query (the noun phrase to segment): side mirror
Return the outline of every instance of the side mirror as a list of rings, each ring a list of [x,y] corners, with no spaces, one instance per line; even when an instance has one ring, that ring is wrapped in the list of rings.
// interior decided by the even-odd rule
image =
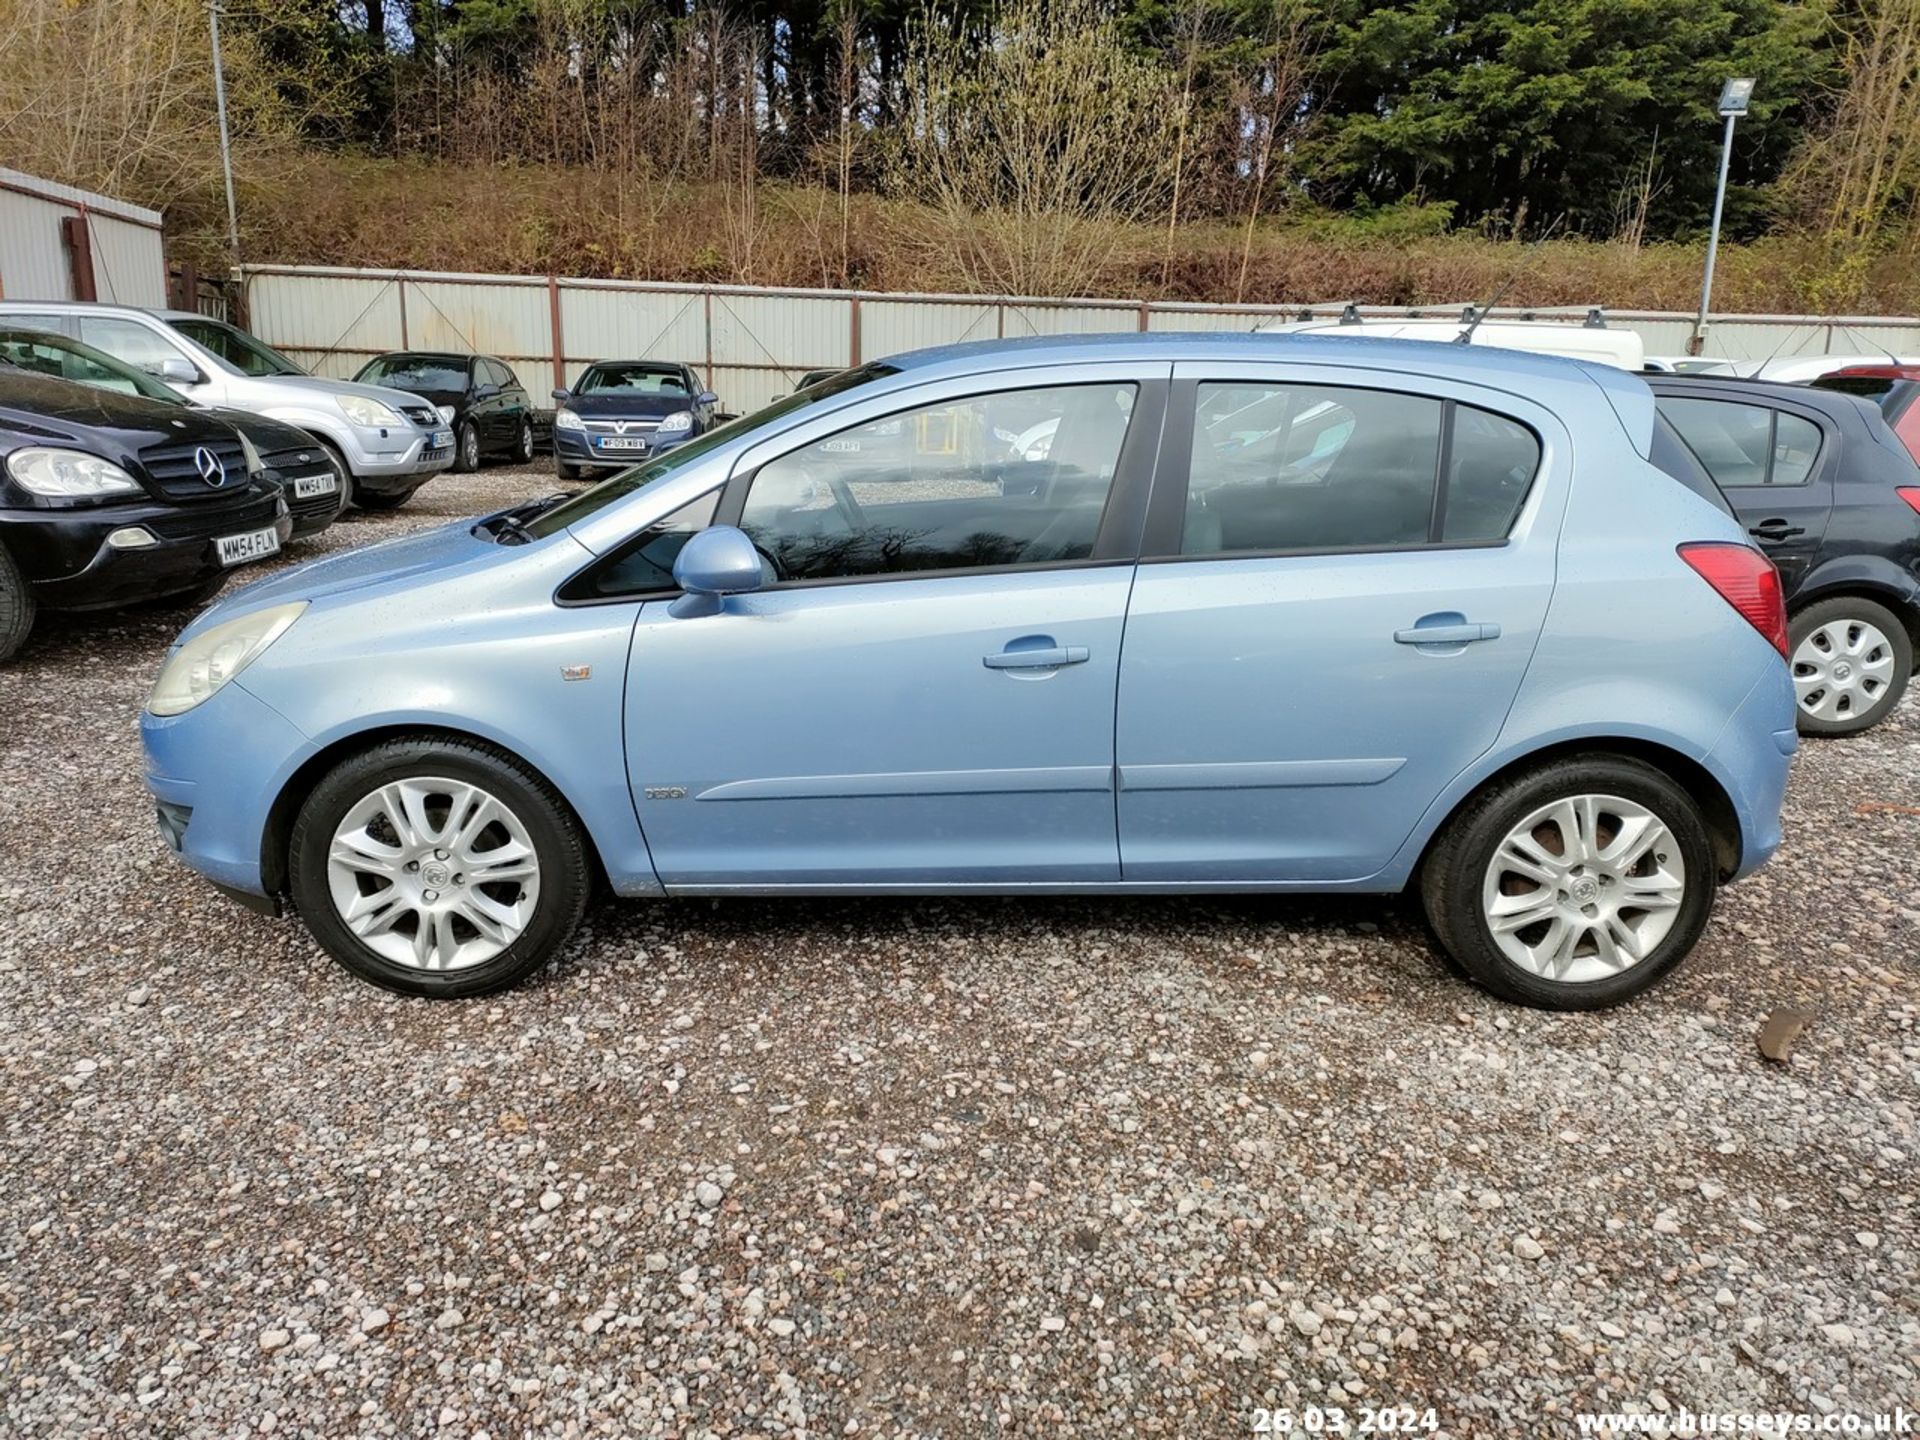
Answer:
[[[551,398],[557,401],[563,401],[567,399],[570,393],[568,389],[556,387],[551,392]]]
[[[717,405],[719,398],[715,392],[708,390],[700,393],[696,398],[696,403],[705,406]]]
[[[764,580],[762,557],[746,534],[733,526],[713,525],[689,538],[680,550],[673,567],[674,579],[685,593],[670,606],[670,613],[679,618],[694,618],[719,613],[726,596],[759,590]]]
[[[160,361],[155,371],[160,379],[167,383],[193,385],[203,383],[205,378],[194,364],[184,358],[170,357]]]

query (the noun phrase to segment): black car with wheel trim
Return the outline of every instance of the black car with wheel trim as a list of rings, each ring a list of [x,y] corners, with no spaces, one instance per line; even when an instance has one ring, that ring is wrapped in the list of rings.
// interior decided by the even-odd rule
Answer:
[[[428,401],[454,430],[455,470],[474,472],[490,454],[522,463],[532,460],[536,426],[529,396],[509,365],[495,357],[441,352],[403,351],[376,356],[354,376],[355,381],[409,392]]]
[[[38,609],[93,610],[170,597],[196,601],[218,589],[229,568],[278,553],[293,524],[279,485],[266,478],[256,450],[234,427],[203,410],[121,394],[0,365],[0,660],[12,654],[26,640]]]
[[[265,478],[281,487],[291,516],[294,539],[316,534],[330,526],[344,507],[348,486],[333,457],[307,433],[289,424],[249,412],[220,407],[196,407],[149,373],[57,331],[0,326],[0,365],[169,404],[202,409],[234,427],[258,452]]]
[[[1660,410],[1780,572],[1789,611],[1790,657],[1802,734],[1834,736],[1863,732],[1889,715],[1907,688],[1920,647],[1920,468],[1872,400],[1832,389],[1708,376],[1647,376]]]
[[[718,421],[718,397],[698,380],[691,365],[645,360],[601,361],[587,367],[572,387],[552,390],[557,406],[553,423],[553,445],[557,472],[561,479],[575,479],[596,468],[620,468],[665,452],[713,428]]]

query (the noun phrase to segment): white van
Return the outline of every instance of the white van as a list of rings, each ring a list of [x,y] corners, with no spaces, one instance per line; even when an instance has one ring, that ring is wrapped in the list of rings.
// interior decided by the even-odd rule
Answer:
[[[1554,321],[1486,321],[1474,326],[1469,343],[1567,357],[1637,372],[1643,368],[1645,357],[1642,338],[1633,331],[1589,324]],[[1326,334],[1346,338],[1389,338],[1455,343],[1466,326],[1465,319],[1362,319],[1352,314],[1346,319],[1267,323],[1256,327],[1256,333],[1287,334]]]

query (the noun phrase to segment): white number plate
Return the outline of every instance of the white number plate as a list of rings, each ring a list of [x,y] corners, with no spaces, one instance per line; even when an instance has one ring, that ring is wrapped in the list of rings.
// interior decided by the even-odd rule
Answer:
[[[232,566],[272,556],[280,550],[280,542],[276,532],[272,527],[244,534],[217,538],[216,543],[220,563],[224,566]]]
[[[644,450],[649,442],[643,437],[599,437],[596,442],[597,448],[604,450]]]
[[[325,473],[294,477],[294,497],[299,498],[309,498],[314,496],[334,493],[337,487],[336,476],[330,471]]]
[[[436,430],[429,435],[428,448],[437,449],[449,447],[452,443],[452,432],[448,430]]]

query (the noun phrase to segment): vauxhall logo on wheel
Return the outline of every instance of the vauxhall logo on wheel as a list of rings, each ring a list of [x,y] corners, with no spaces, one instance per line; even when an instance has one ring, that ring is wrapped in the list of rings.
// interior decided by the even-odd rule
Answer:
[[[220,457],[206,446],[201,446],[196,449],[194,456],[195,467],[201,479],[212,488],[221,488],[226,484],[227,478],[226,468]]]

